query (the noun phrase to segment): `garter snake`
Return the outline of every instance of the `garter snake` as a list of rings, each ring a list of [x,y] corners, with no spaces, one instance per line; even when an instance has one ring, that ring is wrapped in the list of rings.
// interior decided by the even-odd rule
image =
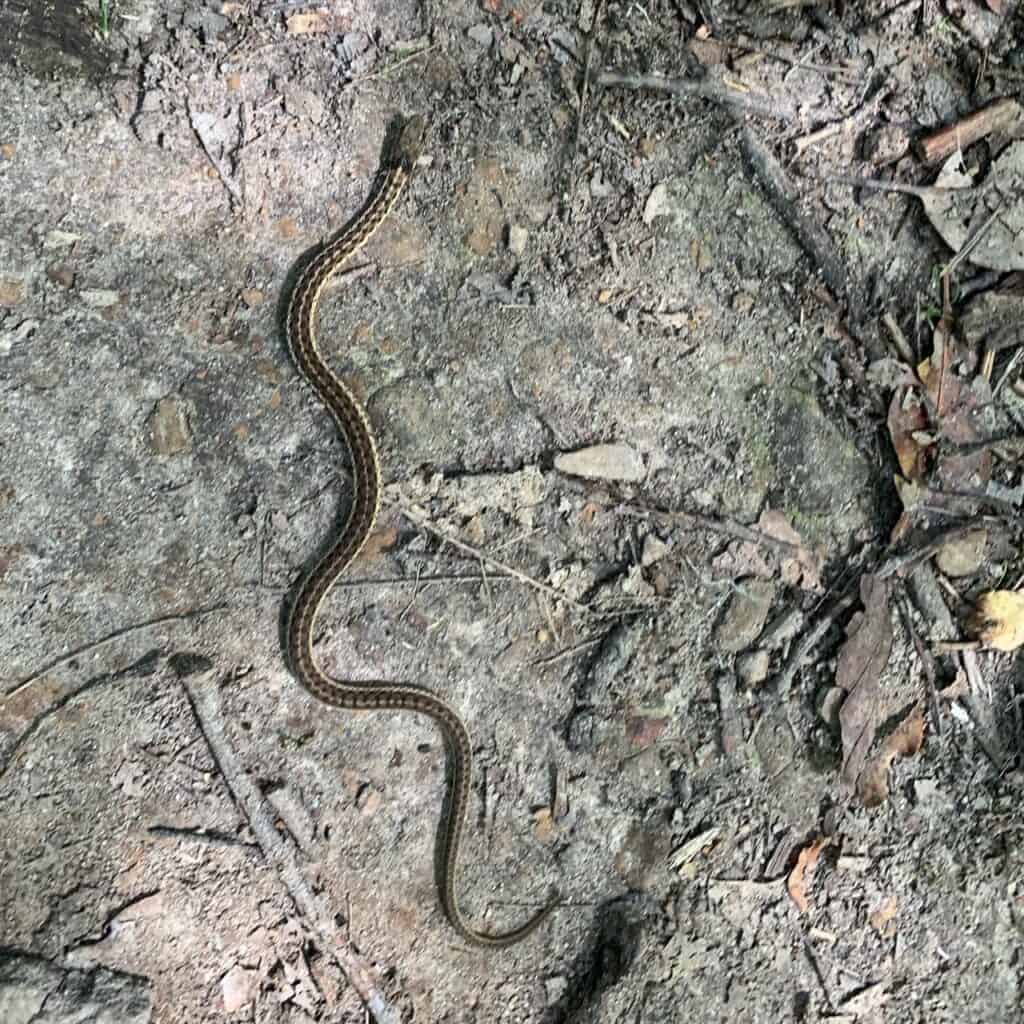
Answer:
[[[305,266],[291,293],[286,314],[286,333],[292,359],[332,417],[350,452],[354,493],[345,524],[322,558],[303,580],[293,601],[286,629],[287,654],[293,673],[306,689],[325,704],[344,709],[402,710],[420,713],[433,720],[442,732],[451,756],[451,782],[437,850],[437,871],[442,907],[454,930],[466,941],[478,946],[501,947],[512,945],[535,931],[555,909],[557,898],[516,929],[500,934],[483,933],[470,925],[461,912],[456,896],[460,842],[469,802],[473,751],[466,726],[452,707],[439,696],[416,685],[383,681],[351,682],[329,677],[314,657],[313,627],[322,603],[336,581],[362,549],[375,524],[380,502],[381,480],[379,456],[371,422],[360,402],[325,362],[318,348],[315,324],[320,295],[329,279],[365,245],[389,214],[409,180],[421,148],[425,125],[419,117],[407,120],[396,135],[361,214]]]

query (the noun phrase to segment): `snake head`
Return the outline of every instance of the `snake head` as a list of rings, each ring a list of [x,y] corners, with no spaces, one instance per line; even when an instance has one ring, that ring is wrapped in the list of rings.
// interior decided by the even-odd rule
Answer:
[[[405,120],[396,143],[396,162],[404,169],[407,174],[411,174],[415,164],[422,150],[426,131],[426,121],[421,115],[415,115]]]

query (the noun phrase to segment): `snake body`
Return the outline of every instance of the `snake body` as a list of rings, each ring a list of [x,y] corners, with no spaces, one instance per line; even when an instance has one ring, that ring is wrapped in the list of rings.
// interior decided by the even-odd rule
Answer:
[[[442,907],[454,930],[466,941],[478,946],[506,947],[526,938],[545,921],[558,903],[556,898],[517,929],[494,935],[471,927],[461,912],[456,896],[460,843],[469,802],[472,767],[472,745],[464,722],[448,703],[434,693],[412,684],[378,681],[353,683],[330,678],[318,664],[313,649],[313,630],[320,606],[336,581],[358,555],[372,531],[379,511],[381,484],[380,463],[373,428],[361,403],[325,362],[318,348],[315,324],[320,295],[329,279],[366,244],[390,213],[409,180],[421,148],[425,125],[420,117],[405,121],[362,211],[345,231],[323,248],[300,274],[291,294],[286,315],[286,332],[292,359],[333,418],[350,452],[354,493],[345,524],[325,554],[303,580],[292,604],[286,631],[287,654],[296,679],[319,700],[338,708],[413,711],[431,718],[441,730],[451,756],[451,786],[440,831],[438,854],[438,882]]]

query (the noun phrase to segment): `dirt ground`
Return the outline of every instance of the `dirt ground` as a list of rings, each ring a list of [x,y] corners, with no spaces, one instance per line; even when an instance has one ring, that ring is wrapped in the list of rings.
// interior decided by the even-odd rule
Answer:
[[[1022,1018],[1024,920],[1022,666],[1014,651],[951,651],[979,594],[1021,583],[1021,446],[985,442],[1024,433],[1019,317],[985,380],[970,340],[939,352],[940,273],[953,254],[924,214],[928,196],[850,187],[840,176],[930,185],[921,140],[1024,87],[1024,17],[972,0],[817,5],[561,0],[91,3],[49,10],[0,0],[0,111],[0,1020],[8,1024],[74,1021],[815,1022],[1003,1022]],[[408,713],[343,713],[318,704],[291,677],[282,655],[282,610],[344,513],[352,488],[343,443],[289,360],[280,319],[299,265],[361,208],[394,118],[418,113],[430,127],[412,182],[390,219],[321,303],[320,333],[331,363],[366,403],[381,442],[386,494],[377,530],[320,615],[316,654],[340,678],[417,681],[448,698],[471,730],[476,766],[458,895],[470,920],[493,931],[517,926],[557,891],[565,903],[538,933],[504,951],[473,949],[456,940],[438,904],[433,862],[446,778],[445,747],[431,722]],[[952,300],[1015,291],[1000,265],[957,265]],[[965,150],[982,173],[1022,129],[1019,120]],[[957,477],[936,436],[970,420],[958,447]]]

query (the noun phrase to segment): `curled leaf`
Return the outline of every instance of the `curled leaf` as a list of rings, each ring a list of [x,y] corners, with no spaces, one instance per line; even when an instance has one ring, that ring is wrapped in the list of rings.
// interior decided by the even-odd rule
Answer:
[[[894,731],[888,736],[879,752],[864,769],[858,784],[859,793],[865,807],[876,807],[883,803],[889,796],[889,771],[893,761],[898,757],[908,757],[917,753],[923,744],[924,734],[924,718],[922,705],[918,703]]]
[[[1011,652],[1024,645],[1024,594],[1014,591],[999,590],[984,593],[979,597],[969,621],[969,629],[985,646],[1006,652]]]
[[[810,906],[804,890],[809,884],[818,859],[822,851],[831,841],[830,837],[826,836],[818,839],[801,850],[796,864],[787,879],[787,889],[791,898],[801,912],[805,914]]]

